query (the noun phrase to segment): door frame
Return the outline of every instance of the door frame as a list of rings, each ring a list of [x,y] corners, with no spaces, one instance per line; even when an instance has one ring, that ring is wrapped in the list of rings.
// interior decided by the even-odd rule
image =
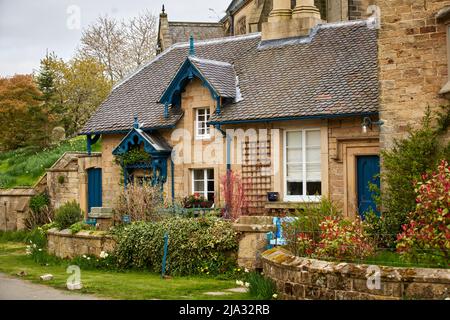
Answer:
[[[357,185],[357,156],[380,156],[380,150],[378,142],[374,143],[367,143],[351,145],[343,145],[344,173],[344,216],[354,220],[358,215],[357,208],[358,208]]]

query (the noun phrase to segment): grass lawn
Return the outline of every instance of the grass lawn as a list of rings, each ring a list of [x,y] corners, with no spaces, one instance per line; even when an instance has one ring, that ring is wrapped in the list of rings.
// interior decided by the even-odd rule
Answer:
[[[127,272],[118,272],[98,270],[81,270],[81,280],[83,284],[82,293],[94,294],[100,297],[119,299],[170,299],[177,300],[190,299],[194,300],[201,299],[251,299],[248,293],[232,293],[221,296],[206,295],[205,292],[214,292],[236,287],[235,280],[218,280],[211,277],[176,277],[164,280],[159,275],[146,272],[133,271]],[[28,275],[22,278],[37,283],[42,283],[38,277],[47,273],[53,274],[54,279],[44,283],[53,287],[66,290],[66,281],[68,276],[65,265],[58,265],[42,266],[36,263],[25,254],[25,244],[14,242],[0,242],[0,272],[15,276],[20,271],[25,271]]]
[[[64,141],[55,146],[44,149],[37,149],[34,147],[28,147],[6,152],[0,152],[0,188],[10,188],[18,186],[33,186],[44,173],[46,169],[50,168],[66,151],[78,151],[82,152],[86,151],[86,137],[77,137],[72,139]],[[101,143],[96,143],[93,147],[93,151],[100,151]]]

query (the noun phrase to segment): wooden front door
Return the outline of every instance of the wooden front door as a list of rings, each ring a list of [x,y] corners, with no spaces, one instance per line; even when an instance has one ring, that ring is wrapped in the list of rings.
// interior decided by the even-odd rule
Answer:
[[[376,185],[379,189],[380,185],[380,180],[379,175],[380,171],[379,156],[375,155],[369,156],[357,156],[357,182],[358,204],[358,212],[360,216],[364,219],[365,213],[371,210],[379,214],[376,204],[374,200],[374,194],[368,185],[372,184]]]
[[[90,212],[92,207],[102,207],[102,172],[100,168],[94,168],[92,169],[88,169],[88,213]]]

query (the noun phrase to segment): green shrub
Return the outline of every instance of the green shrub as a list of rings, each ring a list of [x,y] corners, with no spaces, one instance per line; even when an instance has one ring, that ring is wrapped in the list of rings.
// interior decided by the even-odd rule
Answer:
[[[241,285],[248,286],[248,291],[251,297],[260,300],[268,300],[275,299],[277,296],[276,286],[275,282],[271,279],[264,276],[258,272],[247,272],[244,277],[244,281],[242,282],[238,280],[236,283]]]
[[[79,205],[76,201],[68,202],[56,210],[55,217],[55,222],[58,228],[62,230],[67,228],[77,222],[81,221],[83,215]]]
[[[206,266],[211,274],[223,273],[232,268],[236,262],[232,253],[237,250],[237,239],[231,223],[217,218],[188,218],[172,217],[156,222],[138,222],[112,230],[117,240],[117,245],[114,254],[117,258],[118,268],[134,268],[145,269],[155,272],[161,272],[164,241],[164,235],[167,231],[169,236],[167,264],[167,272],[173,275],[183,275],[200,273]]]
[[[395,246],[395,237],[401,230],[401,226],[407,222],[407,214],[415,209],[415,202],[416,196],[414,190],[414,181],[420,180],[422,174],[431,170],[437,166],[440,159],[448,159],[450,156],[450,150],[449,146],[444,146],[439,134],[446,130],[442,124],[436,129],[431,126],[432,117],[429,109],[422,121],[422,127],[416,130],[410,130],[408,138],[394,141],[394,145],[392,149],[382,151],[384,171],[382,178],[384,184],[382,196],[382,204],[384,208],[383,216],[383,220],[378,222],[383,223],[382,229],[391,236],[386,241],[386,245],[391,246]],[[443,119],[443,114],[438,118]]]
[[[38,212],[44,208],[44,207],[49,205],[50,204],[50,200],[48,194],[46,193],[43,193],[36,195],[31,198],[29,204],[30,209],[35,212]]]
[[[95,230],[95,227],[86,223],[80,221],[71,225],[69,228],[72,234],[78,233],[79,232],[83,230]]]

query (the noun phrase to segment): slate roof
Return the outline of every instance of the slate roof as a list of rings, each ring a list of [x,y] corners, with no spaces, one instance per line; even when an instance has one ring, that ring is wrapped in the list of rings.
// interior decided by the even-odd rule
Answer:
[[[206,40],[216,38],[220,38],[225,36],[225,32],[222,23],[196,22],[183,22],[169,21],[169,33],[173,43],[187,42],[191,34],[193,35],[195,39],[199,39]]]
[[[213,114],[210,122],[222,122],[268,120],[291,118],[326,117],[344,115],[360,115],[378,112],[378,100],[379,94],[377,70],[377,45],[376,30],[369,28],[364,21],[320,25],[313,30],[310,37],[261,42],[260,34],[253,34],[196,42],[195,51],[199,61],[214,60],[232,64],[234,71],[238,78],[239,87],[242,97],[236,102],[222,106],[220,115]],[[139,116],[139,121],[144,129],[173,126],[183,116],[179,108],[170,108],[169,117],[164,119],[164,105],[156,103],[188,55],[189,43],[174,45],[129,77],[117,85],[88,122],[80,134],[126,131],[132,127],[135,115]],[[215,81],[221,81],[217,75],[208,75]],[[231,88],[231,76],[224,86]]]
[[[219,94],[219,95],[223,97],[234,98],[236,95],[236,75],[232,64],[226,62],[204,59],[199,58],[190,56],[189,59],[201,73],[210,83]]]

